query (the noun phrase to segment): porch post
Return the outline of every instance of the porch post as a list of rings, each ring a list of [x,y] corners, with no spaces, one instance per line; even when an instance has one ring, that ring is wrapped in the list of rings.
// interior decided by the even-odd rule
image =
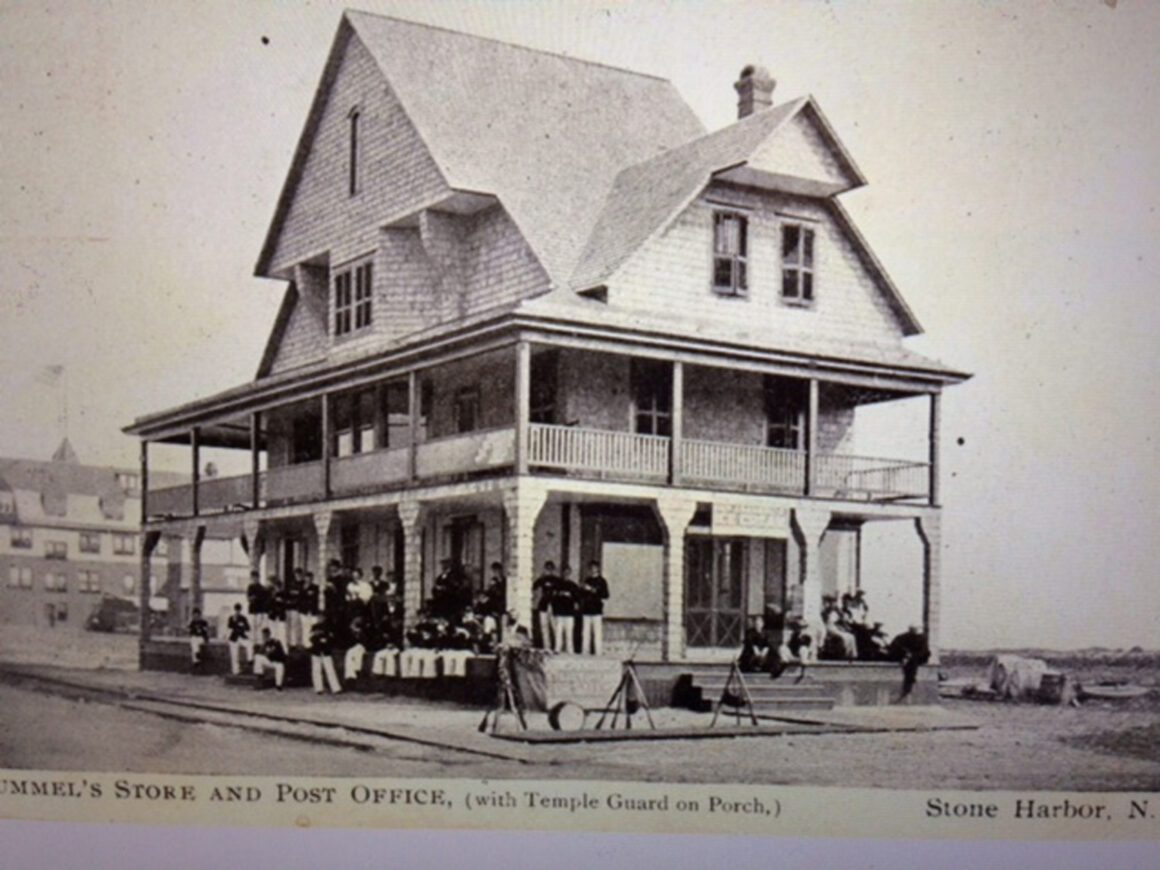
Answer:
[[[422,604],[422,526],[424,515],[422,503],[416,500],[406,500],[399,503],[397,510],[404,540],[403,560],[404,564],[403,589],[403,607],[404,627],[407,631],[416,623],[418,612]]]
[[[929,439],[929,503],[933,506],[937,506],[940,500],[939,483],[941,396],[940,392],[932,392],[930,396]]]
[[[327,567],[331,557],[331,547],[330,534],[332,526],[333,512],[328,510],[315,512],[312,517],[316,533],[317,543],[317,556],[316,579],[321,589],[325,590],[328,578]],[[326,595],[322,593],[319,597],[319,607],[324,611],[325,607]]]
[[[683,436],[683,362],[679,360],[673,360],[672,368],[671,428],[669,482],[673,485],[679,485],[681,477],[681,468]]]
[[[831,518],[830,511],[804,508],[795,508],[792,513],[792,525],[800,552],[801,618],[809,628],[815,644],[815,652],[821,640],[817,627],[821,625],[821,607],[822,585],[820,558],[820,544]]]
[[[547,488],[537,481],[525,477],[518,478],[516,484],[503,491],[503,506],[508,526],[507,535],[506,573],[507,577],[505,609],[515,613],[518,624],[527,628],[530,633],[533,629],[532,586],[535,573],[534,532],[537,519],[547,498]]]
[[[140,620],[139,629],[139,639],[143,642],[150,640],[152,631],[150,615],[150,601],[152,597],[151,570],[151,559],[157,543],[160,539],[161,533],[157,531],[147,531],[142,534],[139,570],[138,595],[139,615]]]
[[[139,473],[140,477],[140,523],[143,525],[148,519],[148,440],[142,439],[140,445]]]
[[[332,491],[331,478],[332,423],[330,417],[330,397],[328,393],[323,393],[321,397],[321,409],[323,490],[324,498],[329,499]]]
[[[260,571],[260,560],[265,548],[265,542],[261,524],[258,519],[246,516],[243,520],[243,533],[245,537],[249,567],[250,571]]]
[[[200,448],[200,428],[195,426],[191,430],[190,435],[192,470],[191,482],[192,486],[191,503],[191,512],[194,517],[199,515]]]
[[[940,583],[941,561],[941,517],[934,512],[923,517],[915,518],[915,528],[922,543],[923,555],[923,628],[931,653],[930,664],[939,664],[940,618],[940,602],[941,594]]]
[[[663,588],[664,625],[662,639],[662,658],[666,661],[672,661],[683,657],[685,652],[684,600],[686,530],[696,510],[696,500],[684,495],[667,493],[656,497],[656,510],[663,526],[665,541]]]
[[[413,370],[408,373],[408,412],[409,434],[408,479],[413,483],[417,478],[418,423],[420,408],[418,392],[418,372]]]
[[[808,380],[808,400],[806,430],[806,455],[805,459],[806,471],[806,478],[804,484],[804,492],[806,496],[816,495],[817,460],[817,438],[819,399],[819,385],[816,377]]]
[[[251,505],[253,509],[257,509],[261,506],[260,491],[260,459],[259,455],[260,443],[260,412],[252,412],[250,420],[251,479]]]
[[[198,525],[191,534],[186,534],[189,545],[189,580],[190,608],[202,609],[203,605],[202,580],[202,563],[201,552],[206,533],[206,527]]]
[[[515,419],[516,431],[515,454],[515,467],[517,476],[527,474],[528,468],[529,429],[530,415],[530,343],[521,339],[516,344],[515,391]]]

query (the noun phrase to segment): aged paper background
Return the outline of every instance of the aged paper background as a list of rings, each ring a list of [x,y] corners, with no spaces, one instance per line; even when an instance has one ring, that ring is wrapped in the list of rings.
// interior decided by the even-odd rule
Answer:
[[[711,129],[733,118],[732,79],[743,62],[769,65],[782,98],[814,92],[872,182],[847,203],[928,331],[916,348],[977,375],[949,394],[943,424],[948,450],[944,617],[946,646],[1158,647],[1157,522],[1157,300],[1160,187],[1155,81],[1160,80],[1160,15],[1148,3],[1075,0],[1046,7],[1025,3],[552,3],[364,3],[355,5],[669,76]],[[135,446],[116,431],[136,415],[248,380],[278,303],[278,290],[248,276],[342,4],[112,2],[108,4],[3,2],[0,239],[5,293],[0,301],[0,444],[5,455],[40,456],[56,442],[56,403],[31,381],[42,367],[62,363],[70,372],[72,439],[87,460],[131,463]]]

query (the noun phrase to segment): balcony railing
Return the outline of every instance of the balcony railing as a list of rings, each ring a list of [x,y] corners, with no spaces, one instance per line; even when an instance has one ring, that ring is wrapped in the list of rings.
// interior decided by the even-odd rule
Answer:
[[[815,494],[829,497],[860,500],[901,500],[927,497],[930,491],[930,467],[927,463],[899,460],[831,454],[820,454],[816,457]]]
[[[500,467],[513,465],[515,460],[515,432],[512,427],[457,435],[429,441],[419,445],[416,454],[416,472],[418,477],[425,478],[474,473]]]
[[[274,504],[309,500],[320,497],[324,489],[324,476],[323,463],[319,461],[270,468],[265,475],[265,498],[268,503]]]
[[[339,493],[380,489],[407,480],[409,473],[409,447],[400,447],[336,458],[331,462],[331,480],[332,490]]]
[[[661,436],[531,423],[528,432],[528,466],[533,470],[631,482],[663,483],[670,480],[671,439]],[[753,445],[683,439],[676,466],[677,484],[745,492],[798,495],[806,492],[807,461],[805,452]],[[890,501],[930,498],[930,465],[923,462],[820,453],[814,457],[812,496],[865,501]],[[513,427],[443,437],[417,445],[414,458],[418,480],[442,479],[514,467],[516,443]],[[394,489],[409,481],[410,447],[402,447],[331,459],[331,494],[338,496]],[[324,499],[324,463],[318,461],[272,468],[259,476],[259,504],[279,505]],[[248,508],[252,502],[252,480],[248,474],[200,480],[198,512],[206,513]],[[148,491],[148,512],[151,517],[192,515],[192,486],[187,485]]]
[[[554,470],[587,472],[604,476],[651,480],[665,480],[669,471],[670,439],[662,436],[644,435],[629,432],[601,430],[532,423],[529,428],[529,465]]]
[[[805,452],[754,445],[745,445],[696,440],[684,440],[680,465],[681,478],[687,482],[711,485],[724,485],[746,491],[800,493],[804,492],[805,474]]]

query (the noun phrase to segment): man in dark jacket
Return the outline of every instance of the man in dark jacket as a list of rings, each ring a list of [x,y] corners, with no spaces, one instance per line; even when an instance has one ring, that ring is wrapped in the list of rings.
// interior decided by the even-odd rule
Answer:
[[[261,634],[262,642],[255,651],[253,670],[256,675],[263,675],[267,669],[272,669],[274,674],[275,686],[280,692],[283,688],[285,672],[286,652],[284,646],[277,638],[273,637],[269,628],[263,628]]]
[[[582,580],[580,588],[581,640],[580,652],[598,656],[602,655],[603,639],[602,620],[605,601],[609,598],[609,586],[601,572],[599,563],[594,560],[589,563],[587,574]]]
[[[250,572],[250,581],[246,591],[248,613],[254,631],[260,634],[261,629],[265,627],[268,610],[268,591],[261,581],[259,572],[254,570]]]
[[[195,667],[202,664],[204,648],[209,640],[209,627],[207,621],[202,618],[201,609],[193,608],[192,617],[188,627],[190,641],[191,663]]]
[[[550,560],[545,562],[544,571],[533,583],[532,590],[535,600],[536,622],[534,628],[539,630],[539,636],[537,644],[540,648],[548,649],[553,648],[551,603],[555,587],[559,580],[554,562]]]
[[[236,676],[241,673],[240,662],[240,654],[243,649],[249,658],[253,659],[253,647],[250,638],[250,623],[243,611],[242,605],[239,603],[234,605],[234,611],[227,621],[228,638],[231,673]]]
[[[892,660],[899,662],[903,673],[903,679],[901,691],[898,701],[900,702],[908,696],[915,685],[919,668],[930,659],[930,651],[926,636],[914,625],[910,625],[907,631],[897,636],[892,640],[888,649],[888,657]]]
[[[574,651],[575,618],[579,588],[571,578],[571,568],[564,566],[561,575],[553,586],[551,598],[552,629],[554,636],[554,643],[553,647],[556,652],[570,653]]]
[[[335,642],[327,620],[323,619],[316,622],[312,625],[309,637],[309,645],[311,657],[311,674],[313,688],[317,694],[324,694],[328,683],[332,693],[337,694],[342,693],[342,686],[337,675],[332,655]]]

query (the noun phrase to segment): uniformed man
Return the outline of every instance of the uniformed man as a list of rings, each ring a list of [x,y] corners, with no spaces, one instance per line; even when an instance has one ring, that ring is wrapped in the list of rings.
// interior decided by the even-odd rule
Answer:
[[[313,688],[317,694],[324,694],[328,683],[332,694],[342,693],[342,686],[337,675],[332,655],[334,648],[334,638],[328,623],[325,618],[313,623],[309,637],[309,645],[311,656],[311,674]]]
[[[915,685],[919,668],[930,659],[930,648],[925,636],[916,625],[910,625],[907,631],[895,637],[891,642],[888,649],[889,658],[900,663],[903,674],[901,693],[898,700],[900,702],[908,696]]]
[[[602,622],[604,603],[609,597],[609,586],[601,572],[599,563],[594,560],[589,563],[587,575],[583,579],[580,586],[579,607],[581,618],[581,641],[580,652],[595,655],[602,655],[603,641]]]
[[[260,574],[256,569],[250,572],[250,582],[246,591],[248,611],[253,630],[258,633],[266,626],[266,622],[268,610],[268,591],[261,581]]]
[[[286,647],[288,642],[286,621],[288,601],[286,592],[282,587],[277,575],[270,575],[269,580],[268,605],[268,616],[272,634]]]
[[[255,651],[253,667],[253,672],[259,676],[264,675],[267,669],[273,670],[276,690],[281,691],[284,683],[286,655],[285,647],[277,638],[272,636],[271,629],[267,627],[262,629],[261,636],[262,642]]]
[[[234,611],[227,622],[230,662],[232,675],[237,675],[241,673],[240,662],[240,653],[244,650],[249,659],[253,660],[253,647],[250,638],[250,623],[245,615],[241,604],[237,602],[234,606]]]
[[[301,636],[308,640],[313,626],[318,619],[320,590],[313,573],[308,571],[304,573],[303,583],[297,591],[297,610],[301,627]]]
[[[570,653],[574,651],[575,615],[579,588],[572,579],[570,566],[564,566],[560,576],[553,587],[551,599],[552,627],[554,638],[553,648],[557,652]]]
[[[535,606],[536,618],[535,627],[540,632],[536,643],[540,648],[549,649],[553,647],[551,602],[555,587],[559,580],[554,562],[549,560],[544,563],[544,572],[533,582],[532,591],[536,601]]]
[[[209,627],[207,621],[203,619],[200,608],[193,608],[192,617],[188,627],[190,640],[191,664],[195,667],[202,663],[204,648],[209,639]]]

